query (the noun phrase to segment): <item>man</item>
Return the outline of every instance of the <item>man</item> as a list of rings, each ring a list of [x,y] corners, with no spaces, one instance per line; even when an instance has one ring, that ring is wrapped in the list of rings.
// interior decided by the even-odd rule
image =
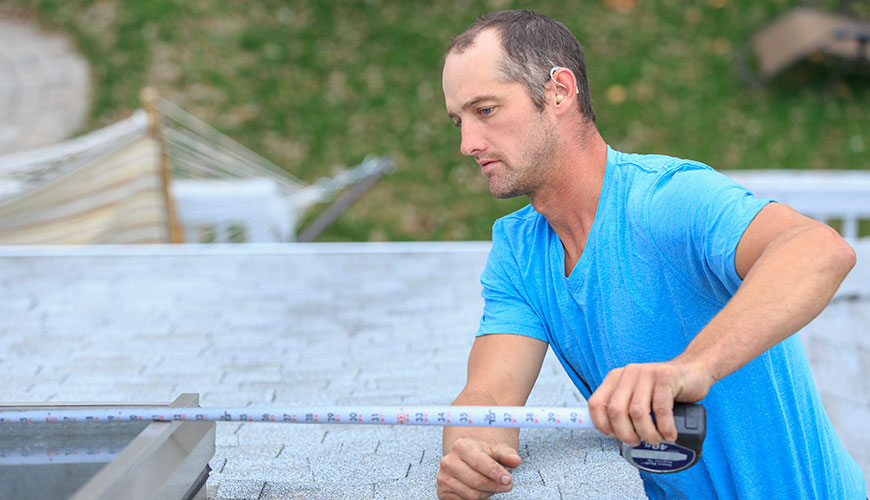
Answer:
[[[672,441],[677,438],[671,410],[675,401],[704,403],[709,416],[702,460],[690,469],[670,475],[640,474],[650,498],[865,498],[862,472],[842,447],[818,398],[799,339],[792,335],[822,311],[855,262],[855,254],[837,233],[781,204],[758,199],[704,164],[662,156],[623,154],[608,147],[595,128],[582,49],[569,30],[556,21],[529,11],[504,11],[484,16],[451,42],[445,61],[442,81],[449,116],[461,130],[461,153],[475,158],[495,197],[529,196],[530,205],[494,223],[492,250],[481,278],[485,306],[478,335],[469,356],[467,383],[454,405],[524,405],[549,345],[587,401],[596,428],[627,443]],[[438,490],[440,499],[483,498],[512,488],[510,469],[520,464],[517,430],[510,429],[445,428]]]

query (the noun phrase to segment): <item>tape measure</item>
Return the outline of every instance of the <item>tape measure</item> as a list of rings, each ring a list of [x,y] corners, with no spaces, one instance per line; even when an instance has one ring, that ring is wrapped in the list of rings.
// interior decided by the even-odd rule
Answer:
[[[479,406],[313,406],[307,407],[183,408],[156,407],[148,408],[93,408],[50,410],[0,410],[0,423],[22,423],[150,421],[251,422],[328,424],[461,426],[528,428],[564,428],[573,429],[594,428],[586,408]],[[639,469],[657,473],[668,473],[686,469],[699,460],[705,432],[704,406],[676,403],[674,412],[679,436],[674,445],[663,443],[662,449],[642,443],[635,448],[623,444],[621,455],[630,463]]]
[[[706,431],[706,417],[705,408],[700,404],[692,404],[676,403],[674,409],[674,419],[678,435],[677,440],[672,444],[663,442],[658,445],[653,445],[643,442],[638,446],[633,447],[622,443],[621,455],[630,463],[638,469],[654,473],[672,473],[684,470],[695,464],[700,458]]]

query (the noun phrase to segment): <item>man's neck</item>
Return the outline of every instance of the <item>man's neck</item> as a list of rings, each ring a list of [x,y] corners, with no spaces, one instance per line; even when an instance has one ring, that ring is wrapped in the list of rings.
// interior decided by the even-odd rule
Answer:
[[[607,155],[606,144],[594,127],[582,144],[567,148],[563,163],[557,170],[557,177],[529,196],[532,205],[536,211],[545,217],[562,242],[565,255],[566,275],[568,275],[582,254],[590,231],[594,222],[603,184]]]

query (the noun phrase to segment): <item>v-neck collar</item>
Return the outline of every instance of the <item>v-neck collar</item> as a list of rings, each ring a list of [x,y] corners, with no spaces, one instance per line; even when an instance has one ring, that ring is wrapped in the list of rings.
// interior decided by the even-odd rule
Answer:
[[[613,167],[616,163],[618,152],[614,150],[608,144],[605,173],[594,220],[585,244],[583,252],[569,275],[565,277],[565,252],[564,247],[559,237],[550,226],[551,249],[554,265],[558,265],[558,273],[565,281],[570,290],[574,290],[581,283],[581,278],[589,264],[596,249],[597,237],[607,215],[605,209],[611,189],[609,185],[613,174]]]

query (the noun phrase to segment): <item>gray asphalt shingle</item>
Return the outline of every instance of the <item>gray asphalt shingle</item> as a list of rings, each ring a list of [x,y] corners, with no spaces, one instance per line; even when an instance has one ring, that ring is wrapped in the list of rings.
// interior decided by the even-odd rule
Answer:
[[[111,401],[167,401],[184,392],[199,392],[203,406],[337,404],[449,404],[464,384],[466,359],[482,307],[478,277],[486,259],[489,243],[412,243],[404,244],[341,244],[148,247],[0,248],[0,371],[9,376],[0,387],[0,401],[94,400]],[[273,498],[433,498],[441,447],[441,428],[219,423],[208,489],[210,498],[266,499]],[[859,264],[832,305],[801,333],[822,397],[847,448],[869,472],[870,460],[862,451],[870,448],[861,423],[870,420],[868,313],[870,302],[870,243],[859,243]],[[520,435],[523,464],[516,472],[514,492],[496,498],[645,498],[637,473],[617,455],[617,442],[591,430],[523,430]],[[541,406],[581,406],[585,403],[550,353],[529,402]]]

